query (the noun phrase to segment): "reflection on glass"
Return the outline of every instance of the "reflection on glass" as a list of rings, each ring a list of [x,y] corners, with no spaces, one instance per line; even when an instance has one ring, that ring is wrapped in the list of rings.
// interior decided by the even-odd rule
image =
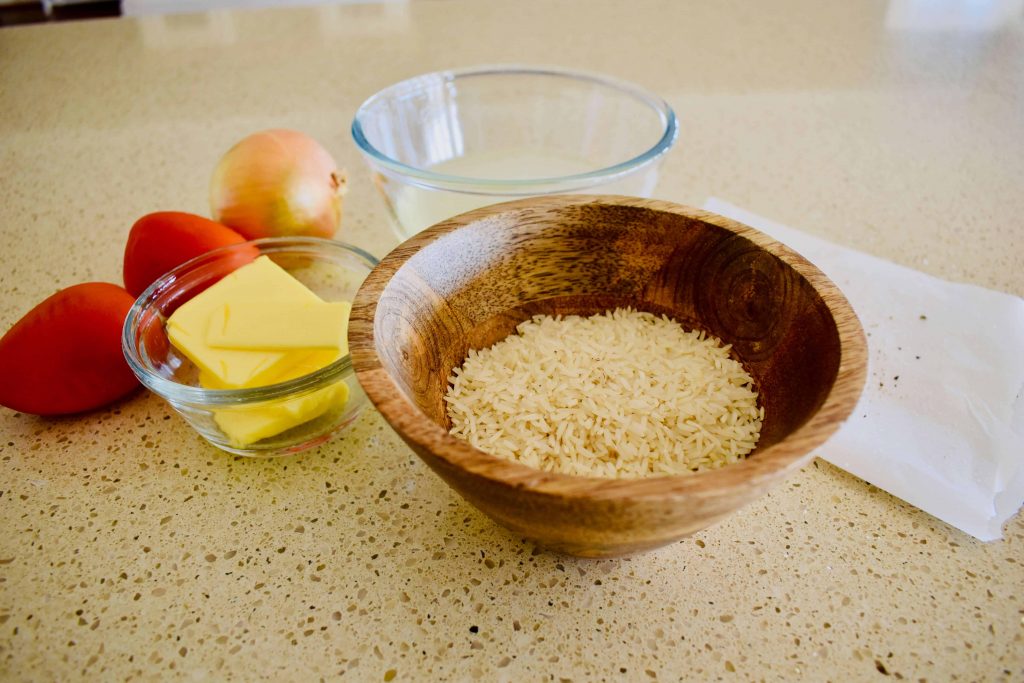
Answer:
[[[934,32],[956,31],[975,32],[993,31],[1007,25],[1024,20],[1024,0],[890,0],[887,9],[885,23],[886,28],[893,31]]]

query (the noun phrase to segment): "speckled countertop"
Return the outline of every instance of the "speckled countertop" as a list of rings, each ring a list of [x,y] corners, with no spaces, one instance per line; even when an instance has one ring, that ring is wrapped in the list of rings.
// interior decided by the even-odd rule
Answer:
[[[983,544],[820,460],[742,512],[686,541],[629,560],[585,561],[547,553],[496,526],[453,494],[407,450],[374,411],[367,411],[344,439],[285,461],[230,458],[206,445],[161,401],[142,392],[108,409],[80,417],[45,420],[0,409],[0,674],[3,680],[445,680],[1024,680],[1024,521],[1015,516],[1001,541]],[[381,256],[395,243],[347,129],[358,103],[384,84],[435,68],[518,61],[586,68],[640,83],[666,97],[682,119],[679,145],[666,161],[658,196],[697,205],[712,194],[796,227],[939,276],[1024,295],[1024,23],[1021,2],[689,2],[489,2],[444,0],[115,20],[0,30],[0,328],[60,287],[95,279],[119,282],[123,241],[135,217],[160,208],[204,213],[208,173],[227,146],[245,133],[271,126],[300,128],[319,138],[351,173],[343,237]]]

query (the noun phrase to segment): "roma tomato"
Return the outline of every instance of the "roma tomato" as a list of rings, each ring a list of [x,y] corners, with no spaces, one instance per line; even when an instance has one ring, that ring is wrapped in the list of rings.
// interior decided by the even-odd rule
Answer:
[[[127,394],[138,386],[138,381],[128,366],[121,351],[121,333],[124,320],[134,300],[131,294],[115,284],[93,282],[73,286],[56,293],[32,309],[0,339],[0,404],[17,411],[42,415],[70,414],[98,408]]]
[[[244,238],[233,230],[221,224],[197,215],[181,212],[164,211],[152,213],[142,217],[132,227],[125,248],[123,271],[125,287],[136,298],[158,278],[175,267],[194,257],[220,247],[243,242]],[[257,256],[254,248],[251,255],[241,257],[237,267]]]

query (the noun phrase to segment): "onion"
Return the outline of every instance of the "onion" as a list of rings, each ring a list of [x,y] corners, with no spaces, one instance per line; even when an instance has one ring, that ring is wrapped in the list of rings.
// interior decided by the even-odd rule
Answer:
[[[305,235],[331,238],[340,226],[345,178],[328,152],[317,142],[301,132],[281,129],[273,129],[253,134],[240,141],[223,156],[215,169],[211,183],[210,200],[214,220],[230,227],[248,239],[272,236],[288,236]]]

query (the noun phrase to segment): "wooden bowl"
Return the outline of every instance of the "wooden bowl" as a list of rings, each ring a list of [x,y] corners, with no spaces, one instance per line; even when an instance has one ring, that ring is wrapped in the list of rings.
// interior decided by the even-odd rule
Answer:
[[[759,232],[718,215],[662,201],[594,195],[533,198],[485,207],[437,224],[395,248],[372,272],[355,297],[348,340],[357,377],[375,406],[406,443],[457,492],[500,524],[549,548],[581,556],[600,557],[623,555],[664,545],[711,525],[760,495],[811,460],[813,451],[851,414],[866,378],[866,344],[858,319],[839,289],[803,257]],[[758,447],[746,460],[712,471],[676,476],[629,479],[592,478],[549,473],[492,456],[451,435],[443,398],[452,369],[462,364],[469,350],[491,346],[533,314],[591,314],[626,305],[656,313],[667,313],[689,328],[700,328],[728,343],[756,382],[766,414]]]

